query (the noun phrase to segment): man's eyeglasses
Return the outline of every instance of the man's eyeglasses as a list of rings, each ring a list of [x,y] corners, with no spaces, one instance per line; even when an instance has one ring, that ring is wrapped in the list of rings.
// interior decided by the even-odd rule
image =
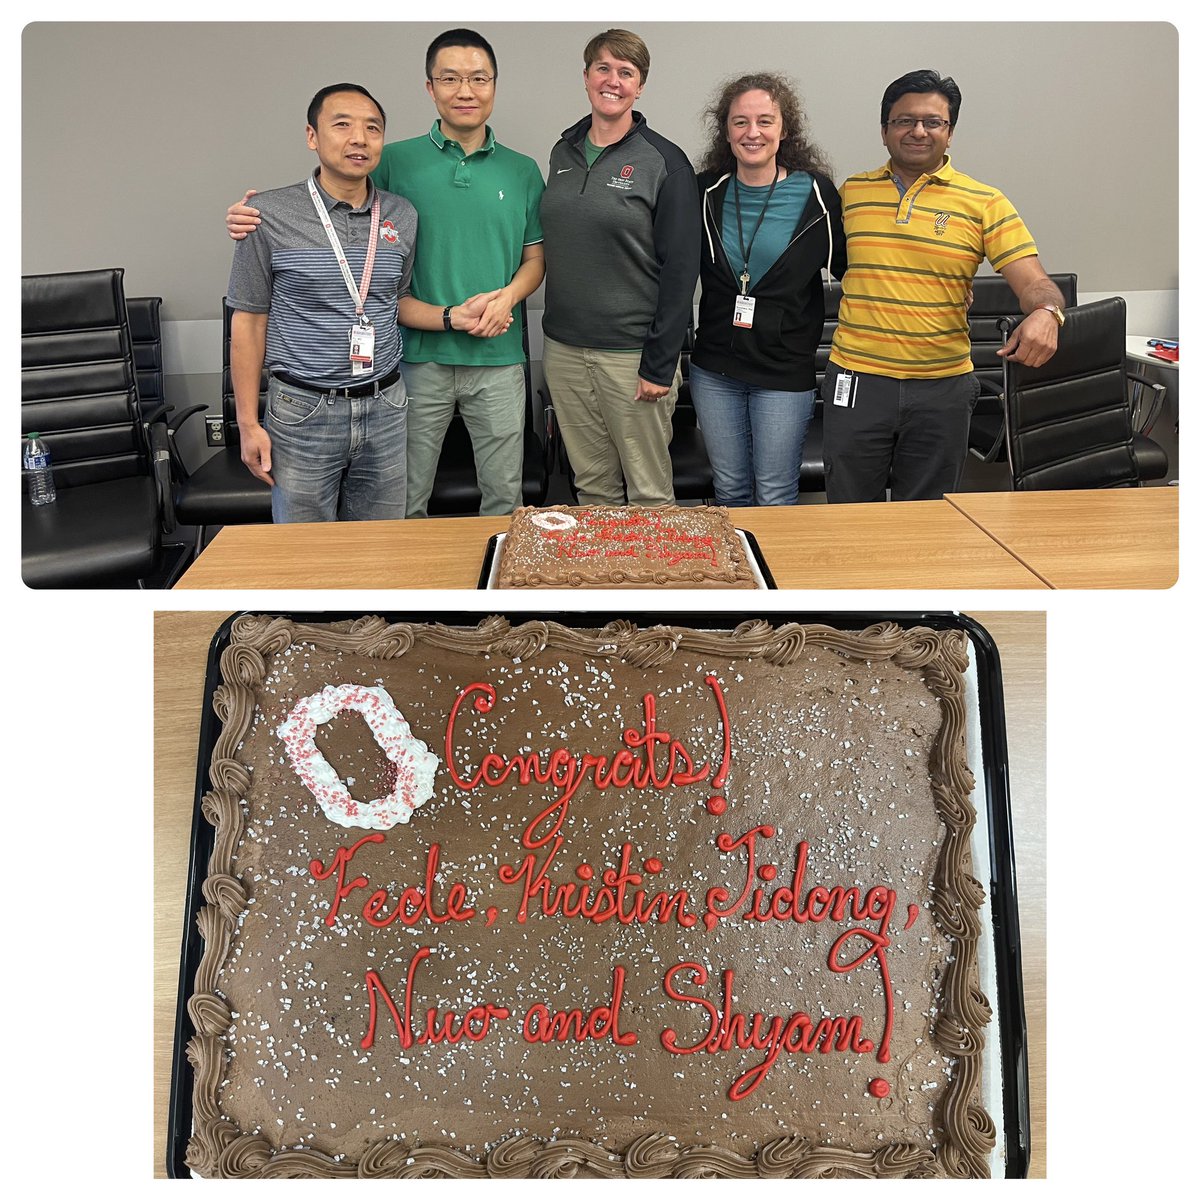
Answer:
[[[937,132],[950,125],[949,121],[938,117],[922,118],[901,117],[901,118],[890,119],[887,123],[891,128],[906,131],[915,128],[918,124],[922,125],[927,132]]]
[[[433,82],[440,87],[448,89],[456,89],[462,86],[465,80],[473,89],[480,90],[486,88],[494,82],[495,76],[483,73],[474,73],[465,77],[459,74],[447,73],[433,78]]]

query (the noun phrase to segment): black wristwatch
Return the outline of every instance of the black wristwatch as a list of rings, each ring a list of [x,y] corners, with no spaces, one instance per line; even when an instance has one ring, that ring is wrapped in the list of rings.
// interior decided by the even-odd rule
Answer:
[[[452,326],[450,314],[451,312],[451,306],[446,306],[443,310],[442,316],[443,324],[445,331],[452,331]]]

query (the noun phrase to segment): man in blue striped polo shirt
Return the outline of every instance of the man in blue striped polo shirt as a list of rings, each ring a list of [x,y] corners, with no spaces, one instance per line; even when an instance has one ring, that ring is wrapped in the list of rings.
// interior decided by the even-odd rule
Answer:
[[[409,296],[417,218],[409,201],[375,187],[368,176],[379,164],[386,122],[382,108],[361,85],[344,83],[320,89],[309,106],[307,140],[320,164],[310,179],[259,196],[260,235],[237,244],[228,292],[232,317],[230,366],[237,407],[242,459],[254,475],[272,485],[272,511],[275,522],[404,518],[406,507],[406,391],[399,367],[403,346],[398,314],[416,325],[443,324],[443,311]],[[475,324],[486,300],[480,300],[474,312],[458,306],[449,314],[458,329]],[[259,423],[259,384],[264,363],[271,374],[264,423]]]
[[[472,442],[483,515],[505,514],[521,504],[526,390],[522,302],[538,288],[544,275],[539,207],[544,185],[537,162],[498,143],[488,122],[495,104],[496,58],[492,45],[475,30],[456,28],[437,35],[425,53],[426,86],[438,114],[428,134],[385,146],[373,182],[410,199],[419,214],[418,246],[410,302],[430,302],[413,320],[402,310],[405,338],[403,368],[408,397],[408,516],[427,517],[442,444],[456,409],[461,413]],[[227,211],[227,228],[232,238],[245,239],[259,226],[258,208],[249,207],[250,191]],[[449,314],[463,307],[481,314],[472,326],[452,322]]]

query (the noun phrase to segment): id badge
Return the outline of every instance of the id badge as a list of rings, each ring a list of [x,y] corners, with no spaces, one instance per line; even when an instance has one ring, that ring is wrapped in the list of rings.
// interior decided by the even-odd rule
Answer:
[[[752,328],[755,303],[754,296],[738,295],[735,299],[735,309],[733,319],[733,323],[735,327],[748,329]]]
[[[836,406],[847,407],[852,404],[852,393],[854,381],[854,375],[846,373],[839,373],[835,381],[833,402]]]
[[[349,332],[350,358],[352,374],[356,375],[364,373],[370,368],[373,361],[374,352],[375,330],[372,324],[352,326]]]

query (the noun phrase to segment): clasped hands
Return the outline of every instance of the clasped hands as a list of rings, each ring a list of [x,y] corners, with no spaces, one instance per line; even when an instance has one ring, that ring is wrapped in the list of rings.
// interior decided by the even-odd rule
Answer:
[[[505,333],[512,324],[512,306],[508,301],[504,289],[497,289],[490,292],[476,294],[451,310],[451,321],[453,328],[481,338],[490,338]],[[459,323],[460,319],[466,323]]]

